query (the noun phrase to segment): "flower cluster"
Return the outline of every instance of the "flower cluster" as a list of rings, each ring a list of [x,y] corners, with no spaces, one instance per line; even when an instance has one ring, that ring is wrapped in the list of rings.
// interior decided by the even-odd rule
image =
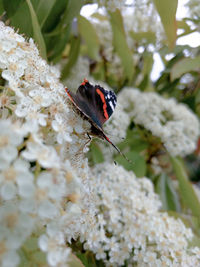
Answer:
[[[196,247],[188,248],[188,242],[192,237],[192,233],[190,229],[186,228],[182,221],[169,217],[167,213],[159,211],[161,204],[157,196],[153,190],[153,186],[149,179],[145,178],[137,179],[133,173],[125,171],[121,166],[117,166],[109,163],[105,163],[95,167],[93,170],[92,187],[97,198],[97,202],[98,215],[96,219],[95,231],[91,231],[80,237],[85,240],[84,249],[93,251],[96,255],[96,259],[102,259],[106,264],[106,266],[122,266],[125,262],[131,266],[194,266],[200,264],[200,249]]]
[[[0,137],[0,197],[2,205],[0,215],[1,224],[0,231],[0,266],[17,266],[21,260],[17,252],[23,253],[23,243],[34,235],[38,240],[38,245],[41,250],[47,253],[47,261],[50,266],[56,266],[66,263],[70,249],[65,246],[65,239],[70,239],[79,233],[81,226],[75,227],[74,221],[80,222],[81,217],[82,227],[88,228],[94,215],[94,211],[92,207],[91,195],[88,183],[87,166],[87,161],[84,157],[84,146],[87,139],[84,134],[90,129],[90,125],[79,117],[68,102],[63,85],[59,83],[59,73],[55,67],[50,67],[40,56],[37,48],[31,39],[27,42],[24,38],[0,22],[0,63],[1,75],[6,86],[0,90],[0,126],[1,130]],[[57,223],[52,233],[52,221]],[[41,231],[35,232],[38,226]],[[54,246],[50,245],[54,239]],[[69,230],[71,224],[72,230]],[[42,230],[42,236],[39,235]]]
[[[156,93],[152,92],[140,92],[136,89],[132,88],[125,88],[119,93],[118,100],[119,106],[124,107],[120,111],[121,117],[123,112],[127,115],[128,114],[129,118],[133,120],[135,124],[141,125],[155,136],[160,138],[165,147],[171,155],[177,155],[184,156],[191,153],[195,150],[198,137],[200,133],[200,128],[199,121],[195,114],[184,104],[178,104],[173,98],[166,99]],[[109,127],[120,127],[122,123],[117,113],[114,118],[110,120],[111,126]]]

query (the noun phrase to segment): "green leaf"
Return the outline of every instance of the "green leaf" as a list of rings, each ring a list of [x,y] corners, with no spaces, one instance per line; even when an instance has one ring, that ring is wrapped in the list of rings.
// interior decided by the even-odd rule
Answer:
[[[110,12],[110,22],[112,27],[113,37],[113,44],[116,51],[121,60],[122,66],[124,70],[124,76],[130,81],[132,80],[134,72],[134,68],[133,59],[132,53],[129,48],[126,40],[125,29],[124,31],[123,20],[120,12],[118,9],[114,12]]]
[[[105,80],[105,64],[103,60],[98,62],[97,63],[92,71],[92,76],[97,80],[103,80],[101,81]]]
[[[134,151],[129,151],[131,152],[125,153],[126,157],[132,161],[132,163],[130,163],[120,155],[119,155],[115,157],[115,161],[121,165],[127,170],[132,170],[135,174],[137,177],[141,177],[145,176],[146,172],[146,162],[143,156],[142,156],[138,153]]]
[[[0,0],[0,17],[4,12],[3,0]]]
[[[79,253],[79,252],[76,254],[79,259],[81,260],[85,267],[105,267],[105,265],[102,260],[96,260],[95,255],[92,253],[88,251],[85,253]]]
[[[151,69],[152,71],[152,66],[154,62],[153,58],[153,54],[149,52],[145,51],[143,54],[143,59],[144,57],[143,61],[144,59],[142,71],[144,75],[150,75]]]
[[[9,18],[15,14],[18,8],[20,8],[21,3],[26,0],[3,0],[3,6],[5,10],[7,15]]]
[[[170,48],[174,48],[177,36],[176,30],[177,32],[176,13],[178,2],[178,0],[153,0],[160,17],[166,34]]]
[[[154,44],[156,41],[156,37],[155,32],[147,31],[149,32],[138,32],[130,31],[130,35],[133,39],[134,41],[138,42],[149,43],[147,44],[152,43]]]
[[[149,145],[149,143],[143,139],[141,137],[141,133],[137,130],[139,129],[128,129],[127,132],[126,139],[117,146],[122,150],[126,149],[127,147],[134,151],[138,153],[147,149],[148,149]]]
[[[42,30],[46,33],[50,33],[55,30],[60,23],[61,22],[61,18],[63,15],[65,11],[68,4],[68,0],[58,0],[60,1],[56,1],[43,26]],[[60,33],[60,29],[59,27],[59,31]]]
[[[79,55],[80,45],[80,38],[78,37],[73,37],[71,40],[71,44],[69,56],[67,64],[66,64],[62,70],[62,72],[61,79],[65,79],[69,75],[70,71],[77,61]]]
[[[90,58],[97,60],[99,56],[99,52],[100,46],[98,37],[94,28],[92,24],[84,17],[80,15],[78,17],[78,26],[80,34],[82,38],[85,42],[87,47],[87,52]]]
[[[190,27],[185,20],[180,20],[182,21],[177,21],[178,30],[179,29],[185,30],[184,31],[184,32],[178,35],[178,38],[184,36],[193,32],[193,29],[192,31]]]
[[[32,4],[30,0],[26,0],[27,3],[30,11],[32,23],[33,30],[33,34],[34,38],[37,43],[39,47],[40,52],[42,57],[45,59],[47,58],[46,53],[46,48],[45,44],[41,31],[38,21],[37,17],[33,8]]]
[[[72,267],[83,267],[86,265],[83,265],[83,264],[79,258],[75,255],[71,253],[69,256],[69,266]]]
[[[60,60],[60,59],[62,55],[61,55],[66,46],[67,42],[68,42],[71,29],[71,25],[73,18],[77,16],[79,14],[81,6],[83,5],[83,1],[79,0],[68,0],[66,3],[66,0],[60,0],[58,4],[53,9],[55,8],[55,17],[53,12],[51,12],[51,13],[48,17],[43,29],[46,33],[45,34],[45,41],[47,45],[48,56],[49,60],[53,61],[55,63]],[[54,24],[51,24],[53,20]]]
[[[94,164],[102,163],[104,160],[103,154],[101,150],[98,145],[94,142],[92,142],[90,146],[90,152],[92,156],[92,161],[93,159]]]
[[[200,69],[200,56],[195,57],[197,58],[185,58],[180,60],[176,63],[173,66],[171,70],[170,76],[171,80],[172,81],[180,77],[184,74],[191,71],[199,71]]]
[[[170,178],[164,173],[163,172],[158,178],[156,185],[156,191],[160,196],[160,198],[162,202],[163,209],[168,210],[180,212],[180,205],[177,192],[176,191]]]
[[[48,45],[48,58],[50,62],[51,60],[54,64],[58,62],[62,56],[62,53],[65,48],[67,43],[69,39],[70,33],[71,28],[69,24],[68,27],[63,31],[59,34],[58,35],[45,38],[45,41]]]
[[[101,22],[102,21],[107,21],[108,20],[107,16],[105,16],[99,13],[94,13],[90,16],[97,19]]]
[[[196,246],[200,248],[200,237],[196,235],[195,235],[191,241],[189,241],[189,247],[195,247]]]
[[[81,0],[69,0],[68,3],[66,10],[63,17],[62,22],[63,24],[67,25],[71,22],[73,18],[77,16],[80,12],[80,10],[83,4],[83,1]]]
[[[48,36],[52,36],[60,34],[60,32],[63,32],[69,25],[73,19],[75,17],[78,15],[83,4],[84,3],[80,0],[68,0],[67,3],[64,13],[61,16],[61,18],[59,22],[55,28],[54,29],[54,30],[49,33]]]
[[[39,23],[41,28],[42,28],[48,17],[52,10],[54,6],[57,1],[55,0],[40,0],[38,4],[36,6],[33,1],[33,3],[35,10],[36,15],[37,13],[38,21]]]
[[[188,178],[185,170],[182,163],[181,162],[178,158],[172,157],[171,156],[171,160],[174,171],[179,183],[179,188],[181,195],[182,200],[185,204],[192,212],[194,216],[198,217],[199,220],[200,218],[200,203],[192,186]]]
[[[10,25],[14,27],[15,27],[15,29],[19,30],[20,35],[21,34],[25,34],[27,38],[28,37],[33,37],[33,33],[32,22],[30,12],[27,4],[25,0],[20,6],[20,10],[19,8],[14,15],[10,18]],[[24,23],[24,18],[26,18],[26,23]]]

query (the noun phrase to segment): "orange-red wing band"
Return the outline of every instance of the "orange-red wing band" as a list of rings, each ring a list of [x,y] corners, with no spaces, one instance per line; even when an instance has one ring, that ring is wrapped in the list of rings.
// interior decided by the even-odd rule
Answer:
[[[81,85],[86,85],[84,84],[88,83],[88,80],[84,78],[84,82],[81,83]]]
[[[70,93],[68,88],[65,88],[65,90],[69,97],[72,102],[74,103],[74,101]]]
[[[101,100],[103,103],[103,108],[104,116],[106,119],[106,121],[109,117],[107,111],[107,104],[106,103],[104,94],[99,90],[101,89],[96,89],[96,91],[99,95],[101,99]]]

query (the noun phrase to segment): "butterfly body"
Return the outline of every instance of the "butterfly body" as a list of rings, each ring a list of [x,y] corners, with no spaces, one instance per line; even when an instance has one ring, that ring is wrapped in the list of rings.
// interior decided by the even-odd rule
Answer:
[[[108,142],[122,155],[126,158],[124,154],[119,150],[106,135],[103,129],[103,125],[110,117],[114,111],[117,101],[116,96],[114,92],[110,90],[106,90],[98,84],[94,86],[90,84],[88,80],[84,79],[84,81],[79,87],[76,94],[72,93],[68,88],[65,89],[71,101],[79,112],[81,116],[82,116],[90,122],[91,126],[91,132],[87,136],[93,135],[98,137]]]

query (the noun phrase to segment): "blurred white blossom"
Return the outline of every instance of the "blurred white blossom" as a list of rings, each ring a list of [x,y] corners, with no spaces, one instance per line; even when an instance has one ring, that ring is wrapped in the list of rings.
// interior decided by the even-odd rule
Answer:
[[[59,81],[59,71],[54,67],[50,67],[40,56],[37,48],[31,39],[27,42],[25,38],[14,32],[12,28],[5,26],[1,21],[0,26],[0,65],[2,78],[6,81],[6,87],[0,94],[1,113],[0,126],[1,130],[0,137],[0,196],[1,200],[0,215],[1,224],[0,231],[0,256],[0,266],[17,266],[21,260],[16,251],[23,251],[22,244],[33,235],[38,240],[39,247],[46,253],[49,266],[66,266],[70,249],[65,245],[65,239],[70,240],[80,233],[80,216],[83,229],[90,229],[91,220],[96,215],[90,200],[91,194],[89,186],[87,162],[82,149],[87,141],[86,132],[90,129],[90,125],[79,117],[68,102],[66,93],[63,86]],[[53,220],[58,222],[55,226],[54,236],[44,229],[45,224],[48,230]],[[37,235],[37,227],[43,231],[43,236]],[[79,172],[78,168],[84,168],[84,172]],[[76,219],[78,224],[73,224]],[[65,230],[67,224],[69,228]]]
[[[153,135],[159,137],[170,154],[175,156],[177,155],[184,156],[191,153],[195,150],[198,137],[200,133],[200,126],[199,121],[195,114],[184,104],[177,103],[175,99],[166,99],[156,93],[152,92],[140,92],[139,90],[132,88],[124,88],[120,93],[118,97],[118,101],[119,105],[123,108],[120,112],[120,117],[117,111],[113,117],[113,121],[111,118],[111,125],[119,128],[121,124],[121,120],[117,118],[122,117],[122,112],[129,115],[130,119],[131,119],[137,124],[142,126],[146,129],[150,131]],[[125,136],[125,130],[124,133]]]
[[[96,218],[96,223],[93,230],[81,237],[85,240],[84,248],[91,250],[96,254],[96,258],[104,260],[107,266],[122,266],[126,260],[130,267],[134,262],[136,266],[166,266],[182,266],[193,266],[198,265],[200,261],[199,256],[200,250],[198,247],[188,248],[188,242],[193,236],[191,229],[185,227],[182,221],[168,216],[168,214],[160,211],[161,203],[153,190],[153,186],[149,179],[145,178],[137,179],[134,174],[123,169],[122,167],[107,163],[96,166],[93,170],[92,187],[96,195],[96,207],[98,210],[98,215]]]
[[[94,0],[94,2],[97,2],[99,6],[100,7],[104,6],[110,11],[116,11],[114,10],[122,8],[125,4],[126,0]]]

